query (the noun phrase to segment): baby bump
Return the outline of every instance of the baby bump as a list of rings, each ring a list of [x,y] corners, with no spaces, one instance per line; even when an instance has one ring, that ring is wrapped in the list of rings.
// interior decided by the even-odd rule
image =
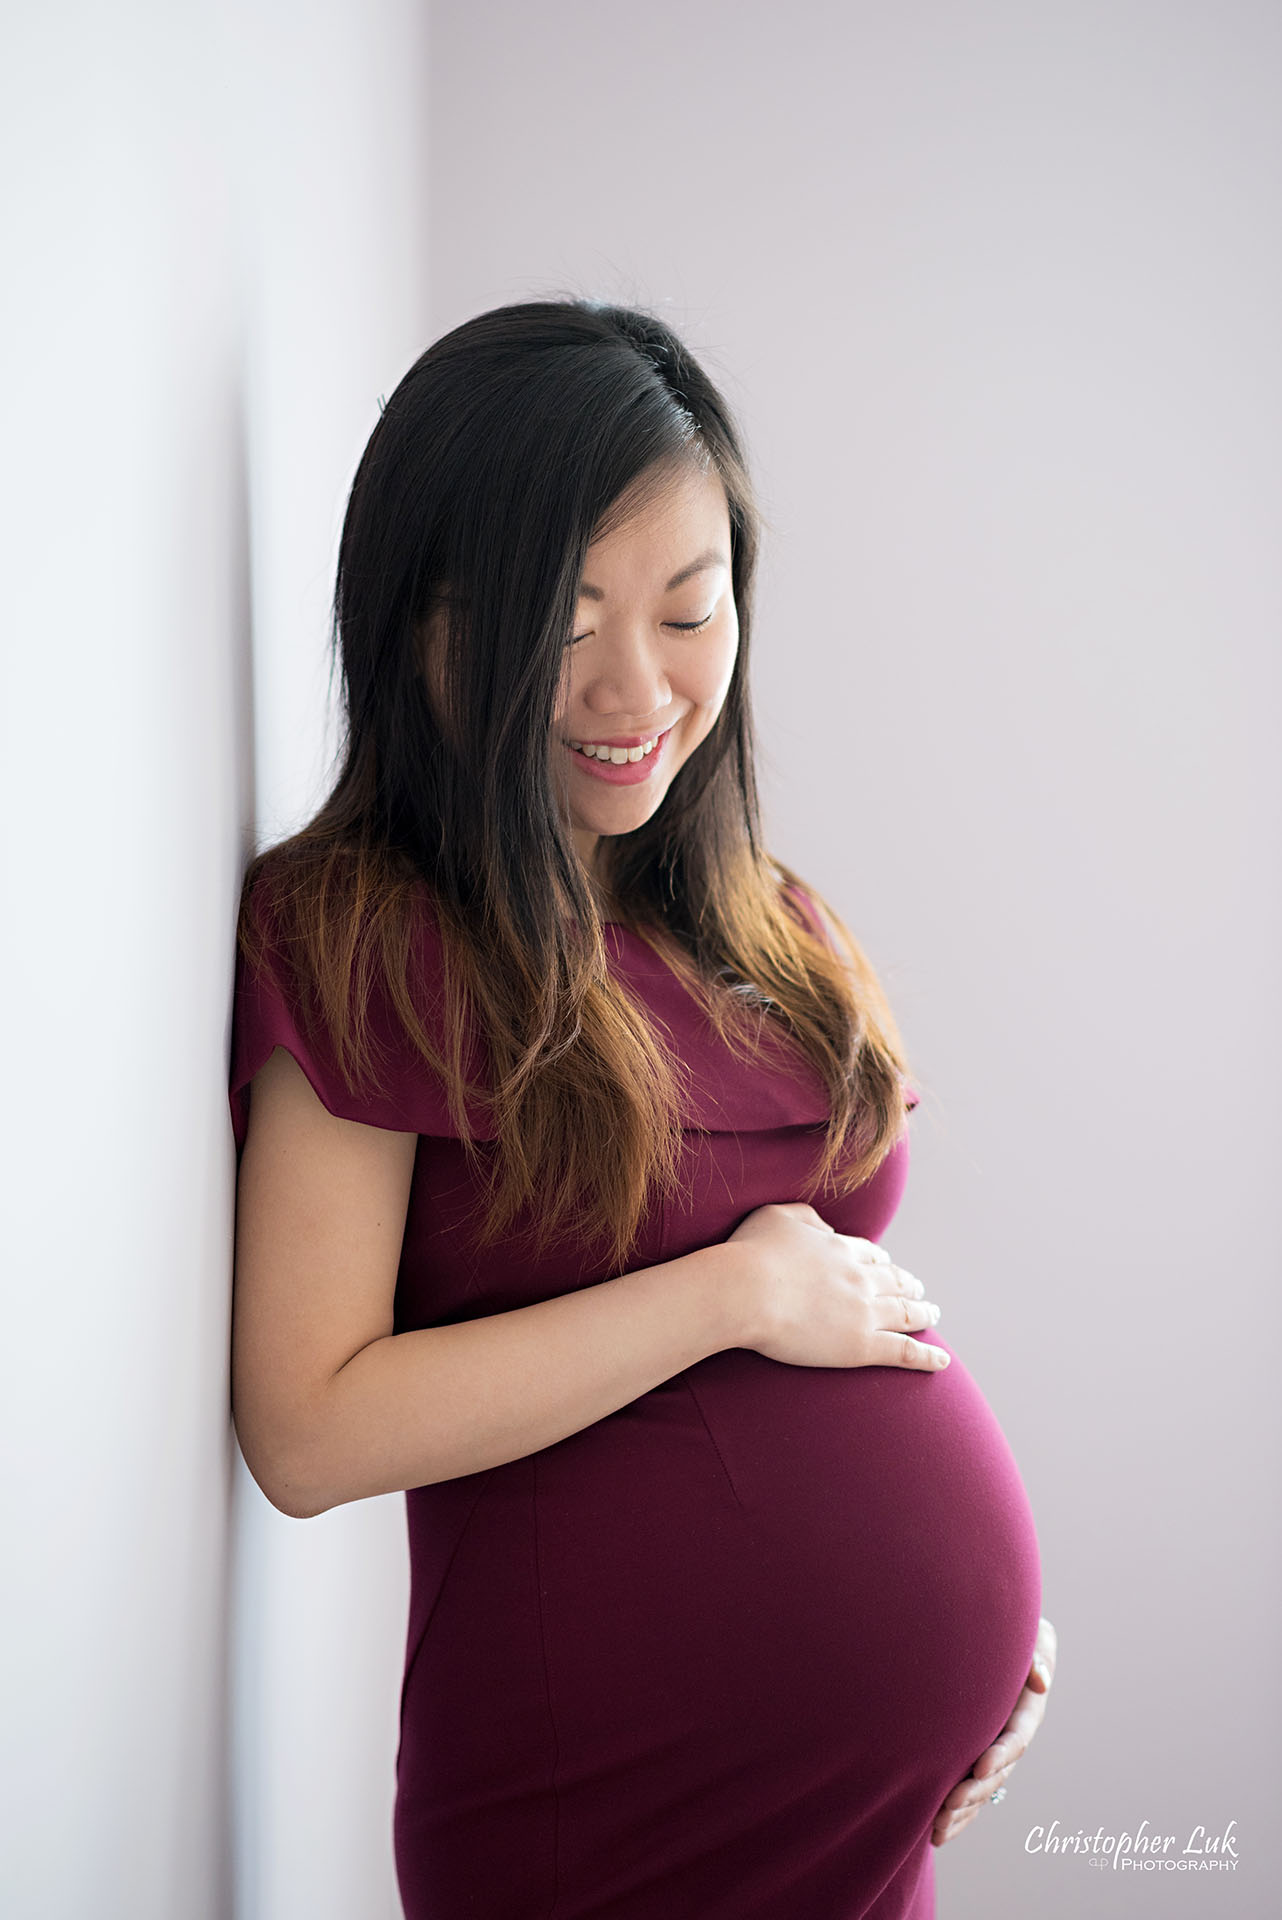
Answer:
[[[744,1755],[807,1755],[810,1767],[868,1769],[869,1778],[920,1779],[924,1803],[959,1779],[1004,1725],[1030,1666],[1042,1597],[1035,1527],[1017,1466],[994,1415],[960,1360],[930,1375],[889,1368],[793,1368],[738,1348],[712,1356],[615,1414],[537,1455],[539,1545],[549,1668],[563,1710],[587,1733],[607,1699],[618,1724],[678,1744],[715,1725]]]

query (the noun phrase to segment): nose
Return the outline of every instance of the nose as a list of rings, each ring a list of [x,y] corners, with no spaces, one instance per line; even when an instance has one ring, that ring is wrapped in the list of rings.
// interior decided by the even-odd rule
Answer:
[[[619,625],[593,645],[589,675],[579,691],[581,705],[603,722],[610,721],[617,731],[642,730],[648,722],[666,717],[671,705],[671,689],[660,639],[638,625]]]

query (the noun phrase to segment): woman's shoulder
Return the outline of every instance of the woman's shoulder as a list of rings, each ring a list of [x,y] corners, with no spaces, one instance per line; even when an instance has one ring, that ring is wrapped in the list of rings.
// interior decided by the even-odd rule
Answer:
[[[340,883],[327,885],[314,867],[283,849],[273,849],[252,861],[245,874],[237,932],[229,1089],[236,1146],[242,1147],[247,1130],[249,1084],[277,1045],[292,1053],[327,1109],[338,1116],[394,1130],[456,1137],[463,1131],[447,1097],[444,1076],[434,1071],[406,1027],[405,1005],[426,1034],[429,1046],[442,1059],[451,1052],[451,1025],[443,990],[444,959],[439,918],[426,882],[406,882],[387,939],[378,936],[376,904]],[[484,1083],[474,1034],[462,1035],[465,1078],[474,1086]],[[492,1137],[480,1100],[465,1105],[467,1131],[476,1139]],[[318,979],[317,955],[322,955],[326,981]],[[340,1006],[337,1025],[325,1009]]]
[[[889,1014],[889,1007],[879,981],[856,935],[815,886],[788,870],[780,892],[792,912],[799,917],[820,942],[850,970],[861,998]],[[905,1093],[905,1104],[909,1111],[920,1104],[920,1092],[909,1073],[901,1071],[900,1077]]]
[[[786,908],[824,945],[835,951],[837,947],[833,913],[816,887],[790,873],[780,886],[780,896]]]

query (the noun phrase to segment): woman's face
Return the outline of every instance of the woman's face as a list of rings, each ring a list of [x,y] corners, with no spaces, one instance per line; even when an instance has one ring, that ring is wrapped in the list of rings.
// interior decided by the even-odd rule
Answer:
[[[553,769],[580,857],[590,872],[598,837],[632,831],[655,814],[677,772],[712,729],[729,689],[738,646],[738,622],[730,573],[730,518],[723,485],[714,471],[684,470],[633,517],[588,548],[552,736]]]

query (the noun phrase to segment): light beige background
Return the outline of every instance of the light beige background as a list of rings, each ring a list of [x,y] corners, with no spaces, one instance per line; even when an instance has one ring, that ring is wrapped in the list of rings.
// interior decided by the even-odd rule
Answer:
[[[1282,14],[1265,4],[711,4],[435,6],[429,120],[432,333],[488,306],[566,287],[656,304],[721,374],[744,419],[772,524],[757,634],[756,687],[773,847],[831,894],[882,969],[929,1093],[916,1117],[911,1185],[887,1242],[941,1300],[943,1333],[981,1383],[1014,1446],[1037,1517],[1062,1666],[1043,1729],[1006,1797],[938,1855],[941,1920],[1108,1915],[1252,1916],[1277,1911],[1277,1557],[1279,790],[1279,403]],[[1119,1833],[1143,1821],[1179,1838],[1236,1819],[1241,1864],[1230,1875],[1130,1875],[1022,1851],[1034,1824]]]

